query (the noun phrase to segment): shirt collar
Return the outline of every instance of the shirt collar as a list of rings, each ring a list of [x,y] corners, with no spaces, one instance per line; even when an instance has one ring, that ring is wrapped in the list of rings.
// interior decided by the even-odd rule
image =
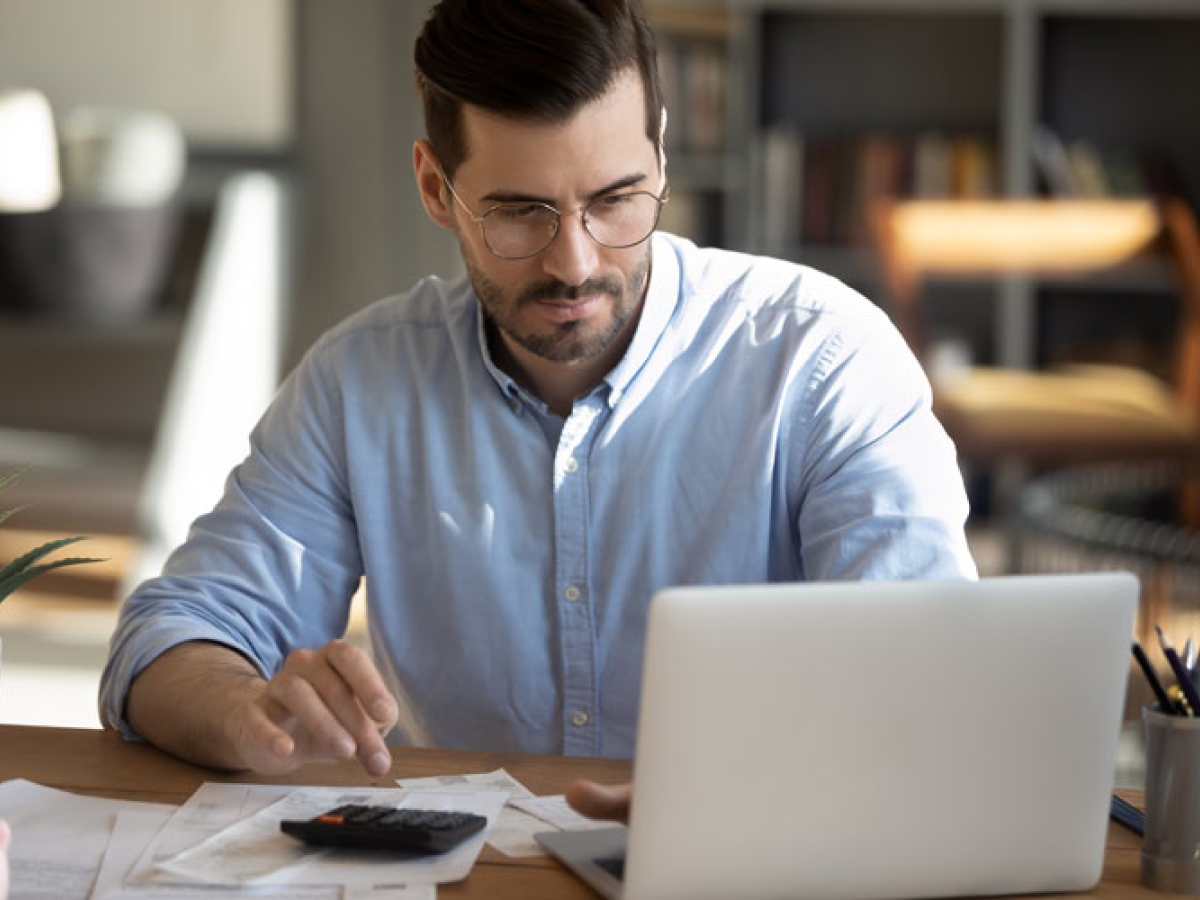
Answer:
[[[475,322],[476,338],[481,358],[487,371],[504,395],[513,411],[519,413],[524,403],[534,401],[532,397],[509,375],[500,369],[493,360],[488,343],[487,323],[480,307],[480,302],[476,296],[473,311]]]
[[[634,336],[625,354],[604,379],[610,389],[608,403],[614,407],[629,384],[650,358],[678,304],[680,291],[680,275],[679,262],[673,248],[665,238],[656,231],[652,236],[652,255],[651,270],[644,303]]]

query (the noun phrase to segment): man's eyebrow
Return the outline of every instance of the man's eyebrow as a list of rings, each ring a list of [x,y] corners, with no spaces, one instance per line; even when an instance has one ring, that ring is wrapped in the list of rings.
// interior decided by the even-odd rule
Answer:
[[[500,190],[491,192],[481,197],[481,202],[497,204],[520,203],[527,203],[534,202],[554,206],[554,198],[550,198],[511,191]],[[585,201],[589,203],[602,196],[638,185],[645,181],[647,177],[645,173],[638,172],[624,176],[585,196]]]

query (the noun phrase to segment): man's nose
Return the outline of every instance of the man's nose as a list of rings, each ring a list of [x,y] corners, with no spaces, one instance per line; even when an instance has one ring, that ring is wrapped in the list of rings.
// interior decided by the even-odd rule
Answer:
[[[582,212],[561,215],[558,233],[544,253],[544,267],[546,272],[565,284],[575,286],[580,285],[594,274],[598,261],[598,246],[584,228]]]

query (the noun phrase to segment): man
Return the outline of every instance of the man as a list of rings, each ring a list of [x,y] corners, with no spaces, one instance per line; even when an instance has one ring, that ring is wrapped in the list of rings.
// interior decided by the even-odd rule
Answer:
[[[962,530],[967,507],[951,444],[931,414],[927,381],[895,330],[876,307],[835,280],[796,265],[716,251],[653,232],[668,192],[663,112],[653,42],[638,0],[446,0],[435,7],[415,47],[428,136],[413,148],[414,170],[426,213],[457,236],[469,276],[458,284],[429,279],[354,316],[316,343],[252,435],[251,455],[231,474],[224,497],[155,578],[132,594],[115,633],[100,693],[105,724],[203,764],[276,774],[314,760],[356,758],[376,776],[390,764],[386,743],[613,756],[632,754],[647,605],[654,591],[669,584],[865,578],[974,577]],[[350,595],[366,574],[371,655],[341,641]],[[622,808],[620,793],[575,799]]]

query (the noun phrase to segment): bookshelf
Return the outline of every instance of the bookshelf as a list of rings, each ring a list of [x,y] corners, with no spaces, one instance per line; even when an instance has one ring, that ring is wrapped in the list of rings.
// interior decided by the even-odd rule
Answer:
[[[669,120],[665,140],[673,198],[663,211],[662,227],[706,244],[724,244],[730,235],[744,231],[744,225],[735,220],[736,199],[747,191],[749,174],[743,163],[744,155],[734,136],[747,127],[747,120],[740,114],[743,71],[736,60],[741,19],[723,7],[703,5],[652,5],[650,11],[659,41],[659,65]]]
[[[1200,204],[1200,126],[1191,89],[1200,79],[1200,0],[668,0],[650,0],[652,18],[668,59],[699,39],[724,59],[724,139],[708,149],[702,167],[690,148],[667,144],[677,216],[663,224],[706,242],[803,261],[837,275],[870,295],[878,294],[879,278],[873,255],[865,246],[860,212],[874,194],[1022,196],[1062,192],[1120,194],[1168,189]],[[1012,278],[995,289],[984,319],[965,317],[952,288],[931,306],[932,321],[970,342],[978,360],[1022,367],[1062,360],[1071,349],[1055,345],[1055,330],[1070,340],[1070,332],[1087,324],[1091,350],[1104,345],[1093,320],[1111,317],[1112,352],[1154,359],[1154,329],[1147,329],[1146,347],[1130,347],[1138,309],[1154,310],[1171,283],[1163,272],[1134,269],[1116,274],[1100,311],[1079,300],[1098,285],[1044,287]],[[1066,188],[1038,153],[1047,134],[1062,147],[1079,182]],[[676,90],[668,130],[686,129],[694,108],[686,90]]]

